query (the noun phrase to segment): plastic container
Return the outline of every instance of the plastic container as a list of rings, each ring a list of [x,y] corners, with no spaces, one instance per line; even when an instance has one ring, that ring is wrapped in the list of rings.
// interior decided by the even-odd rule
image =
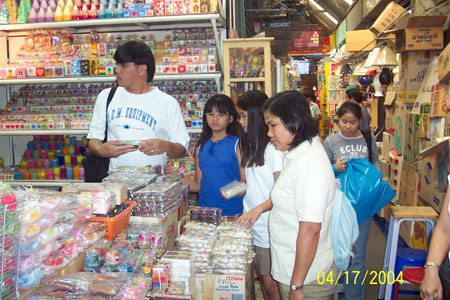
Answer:
[[[88,220],[91,222],[99,222],[105,225],[104,229],[106,233],[105,239],[111,241],[121,232],[128,227],[129,221],[131,214],[132,210],[136,205],[136,203],[132,201],[124,201],[125,204],[130,205],[116,217],[93,217]]]

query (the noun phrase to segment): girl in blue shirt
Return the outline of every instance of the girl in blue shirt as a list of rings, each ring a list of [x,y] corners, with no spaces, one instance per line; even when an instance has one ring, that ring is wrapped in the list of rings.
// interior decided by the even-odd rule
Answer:
[[[223,198],[219,189],[234,180],[245,180],[245,174],[239,169],[240,161],[240,152],[238,145],[238,135],[240,130],[237,111],[231,98],[225,95],[215,95],[209,99],[205,105],[203,117],[203,129],[198,142],[195,157],[196,162],[195,181],[188,180],[191,192],[199,192],[199,205],[205,207],[215,207],[222,208],[222,215],[226,216],[240,214],[243,212],[243,197],[241,196],[228,199]]]

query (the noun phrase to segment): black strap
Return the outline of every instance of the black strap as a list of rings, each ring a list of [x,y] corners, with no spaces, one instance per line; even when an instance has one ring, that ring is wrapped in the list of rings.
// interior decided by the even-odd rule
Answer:
[[[372,164],[373,163],[372,158],[372,135],[370,131],[371,130],[361,130],[361,132],[366,142],[368,148],[369,156],[369,160]]]
[[[110,91],[107,99],[106,108],[106,114],[105,131],[105,136],[103,142],[103,143],[107,142],[108,123],[107,118],[107,114],[109,105],[117,89],[117,86],[113,86]]]

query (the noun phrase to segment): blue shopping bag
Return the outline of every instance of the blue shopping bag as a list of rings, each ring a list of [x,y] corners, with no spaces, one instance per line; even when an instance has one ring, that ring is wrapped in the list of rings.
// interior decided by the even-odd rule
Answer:
[[[341,190],[347,197],[350,201],[357,215],[358,224],[361,224],[365,221],[370,218],[379,210],[395,197],[395,193],[388,183],[382,180],[382,175],[367,159],[350,159],[347,163],[346,171],[340,174],[338,178],[339,178],[341,186]]]

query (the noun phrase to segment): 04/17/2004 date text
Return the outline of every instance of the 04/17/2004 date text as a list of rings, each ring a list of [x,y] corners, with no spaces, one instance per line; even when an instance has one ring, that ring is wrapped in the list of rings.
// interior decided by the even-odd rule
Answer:
[[[383,271],[372,271],[366,270],[363,274],[359,271],[340,271],[337,277],[336,277],[331,270],[327,275],[324,271],[319,271],[317,275],[317,280],[319,285],[327,284],[336,285],[338,284],[338,279],[342,277],[339,283],[346,284],[356,284],[360,283],[363,286],[365,282],[371,285],[376,285],[393,284],[396,282],[403,285],[403,281],[402,270],[396,277],[394,272],[392,271],[387,272]]]

